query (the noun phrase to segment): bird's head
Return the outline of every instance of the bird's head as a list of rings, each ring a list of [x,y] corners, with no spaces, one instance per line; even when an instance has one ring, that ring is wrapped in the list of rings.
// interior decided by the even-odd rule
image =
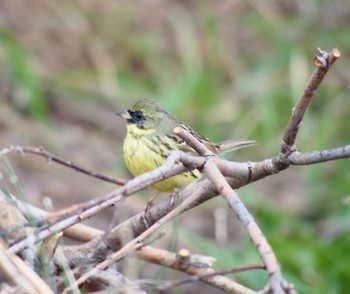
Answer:
[[[146,98],[147,99],[142,99],[135,103],[130,109],[121,111],[116,114],[126,119],[128,124],[128,128],[132,130],[139,132],[137,133],[144,132],[149,134],[154,132],[161,133],[165,133],[172,132],[175,126],[179,123],[175,117],[167,111],[155,100]]]

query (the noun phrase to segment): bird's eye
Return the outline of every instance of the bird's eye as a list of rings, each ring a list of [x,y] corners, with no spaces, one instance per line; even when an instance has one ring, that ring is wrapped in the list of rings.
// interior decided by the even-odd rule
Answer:
[[[133,117],[135,121],[140,121],[144,119],[144,115],[142,111],[136,111],[135,113],[134,111]]]

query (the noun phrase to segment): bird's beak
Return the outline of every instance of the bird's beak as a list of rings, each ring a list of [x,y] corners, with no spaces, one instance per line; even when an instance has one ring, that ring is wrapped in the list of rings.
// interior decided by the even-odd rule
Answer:
[[[128,110],[123,110],[121,111],[116,113],[116,115],[120,116],[126,119],[127,120],[131,119],[132,118]]]

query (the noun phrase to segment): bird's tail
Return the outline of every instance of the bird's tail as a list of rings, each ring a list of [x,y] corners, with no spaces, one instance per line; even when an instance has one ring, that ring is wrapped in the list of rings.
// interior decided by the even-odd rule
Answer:
[[[256,141],[250,140],[240,140],[242,141],[226,140],[228,141],[224,141],[217,144],[218,148],[218,153],[221,154],[225,154],[223,153],[234,151],[243,148],[257,145],[258,144]]]

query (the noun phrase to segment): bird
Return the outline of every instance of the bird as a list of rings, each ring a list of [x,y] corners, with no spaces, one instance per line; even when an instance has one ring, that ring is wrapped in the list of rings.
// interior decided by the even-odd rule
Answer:
[[[196,132],[190,127],[179,120],[172,114],[162,107],[158,101],[148,98],[144,98],[135,103],[130,109],[119,111],[116,114],[127,120],[127,132],[123,146],[123,153],[125,162],[128,169],[132,175],[136,176],[152,170],[162,165],[166,160],[172,150],[179,150],[194,155],[198,155],[198,153],[182,139],[172,132],[177,127],[183,128],[191,134],[213,153],[218,155],[230,151],[249,146],[256,145],[256,141],[233,141],[229,140],[216,144],[205,137]],[[159,192],[173,192],[183,188],[201,177],[201,173],[197,169],[187,171],[156,183],[150,186]]]

